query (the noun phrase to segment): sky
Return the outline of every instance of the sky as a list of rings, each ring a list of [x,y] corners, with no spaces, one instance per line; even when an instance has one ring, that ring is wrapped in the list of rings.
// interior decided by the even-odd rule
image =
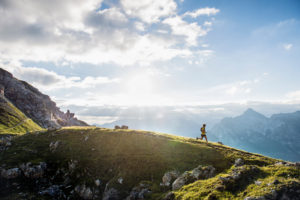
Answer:
[[[205,105],[231,103],[262,102],[289,104],[299,104],[300,97],[300,0],[233,0],[229,1],[221,0],[76,0],[29,0],[25,1],[13,0],[0,0],[0,67],[12,72],[17,78],[27,81],[49,96],[64,108],[73,106],[92,107],[109,105],[114,106]]]

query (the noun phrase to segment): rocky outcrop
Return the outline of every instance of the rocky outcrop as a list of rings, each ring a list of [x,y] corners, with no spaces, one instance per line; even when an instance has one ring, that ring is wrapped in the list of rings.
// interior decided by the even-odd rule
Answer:
[[[189,184],[197,180],[206,179],[210,178],[215,176],[215,168],[211,166],[204,166],[204,167],[200,165],[201,166],[199,166],[191,171],[186,171],[175,180],[172,185],[172,190],[177,190],[181,188],[183,186],[187,184]]]
[[[128,197],[124,200],[141,200],[145,199],[148,194],[151,194],[151,190],[148,188],[151,187],[147,184],[140,183],[140,184],[132,189],[129,196],[126,196]]]
[[[277,190],[273,189],[268,193],[262,196],[249,196],[243,199],[246,200],[278,200],[276,199],[285,200],[299,200],[300,194],[300,185],[299,183],[294,181],[288,185],[282,185],[279,190],[278,188]]]
[[[180,175],[178,171],[172,170],[174,171],[172,171],[165,173],[163,177],[162,178],[162,183],[159,185],[169,187],[179,176]]]
[[[36,123],[45,128],[53,127],[70,126],[87,126],[88,124],[75,118],[73,113],[69,111],[65,113],[61,111],[56,105],[56,103],[51,100],[49,96],[43,94],[35,88],[26,82],[14,78],[12,74],[0,68],[0,85],[2,85],[4,89],[3,93],[7,99],[8,99],[19,109],[28,117],[35,121]]]
[[[260,170],[258,167],[249,165],[250,166],[245,165],[243,166],[235,167],[229,175],[225,177],[222,176],[218,178],[221,182],[223,189],[229,190],[230,191],[234,191],[239,189],[242,185],[242,184],[247,183],[253,181],[254,183],[255,177],[253,176],[259,174]],[[220,190],[222,189],[217,189]]]

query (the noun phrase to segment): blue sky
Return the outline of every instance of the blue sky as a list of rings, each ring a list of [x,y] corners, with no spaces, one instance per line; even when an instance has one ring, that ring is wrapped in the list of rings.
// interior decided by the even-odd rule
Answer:
[[[52,1],[38,1],[30,0],[26,2],[14,0],[1,0],[0,8],[0,66],[10,71],[17,77],[27,81],[49,95],[63,107],[73,106],[134,105],[196,105],[232,103],[263,102],[289,104],[298,104],[300,100],[300,57],[300,2],[296,0],[246,0],[242,1],[208,0],[152,0],[122,0]]]

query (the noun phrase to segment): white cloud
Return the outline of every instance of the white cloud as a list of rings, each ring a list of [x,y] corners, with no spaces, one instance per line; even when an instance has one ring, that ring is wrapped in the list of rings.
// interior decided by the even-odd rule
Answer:
[[[169,16],[176,13],[175,12],[177,7],[177,4],[172,0],[121,0],[121,3],[127,15],[138,18],[147,23],[155,23],[160,21],[160,18],[164,17]]]
[[[289,51],[293,46],[293,44],[284,44],[283,47],[285,50]]]
[[[205,7],[207,8],[201,8],[192,12],[189,11],[183,14],[185,15],[182,16],[189,16],[193,18],[196,18],[201,15],[205,15],[209,16],[212,15],[216,15],[220,10],[215,8],[211,8]]]
[[[184,36],[188,45],[195,46],[197,45],[197,41],[198,37],[203,36],[207,34],[207,31],[201,28],[196,22],[190,23],[187,22],[182,19],[182,17],[178,16],[174,16],[176,17],[171,17],[164,20],[163,23],[168,25],[171,27],[172,33],[172,34],[182,36]]]
[[[206,21],[204,22],[204,26],[212,26],[212,22]]]
[[[67,77],[62,75],[58,75],[57,73],[42,68],[32,67],[24,67],[19,64],[11,63],[7,65],[0,64],[0,67],[7,70],[13,74],[13,75],[19,79],[24,80],[43,90],[52,90],[62,88],[92,88],[98,85],[113,83],[117,83],[120,81],[117,77],[112,79],[107,77],[94,77],[88,76],[83,79],[79,77],[71,76],[73,77]]]
[[[29,0],[25,2],[16,0],[3,0],[0,4],[0,62],[14,61],[26,61],[41,62],[64,63],[68,65],[72,65],[72,63],[88,63],[95,64],[112,63],[121,66],[131,65],[135,64],[140,65],[144,64],[148,65],[155,62],[164,62],[174,58],[185,58],[191,56],[197,52],[193,49],[197,44],[198,37],[206,35],[209,30],[201,28],[196,22],[188,22],[183,20],[181,16],[176,15],[177,4],[172,0],[159,0],[155,1],[149,0],[142,1],[136,0],[123,0],[118,4],[110,4],[109,8],[101,9],[102,0],[88,0],[84,1],[76,0],[75,1],[69,0],[63,1],[57,0],[49,1],[43,0],[39,1]],[[150,31],[145,28],[152,23],[157,23],[157,27],[152,27]]]

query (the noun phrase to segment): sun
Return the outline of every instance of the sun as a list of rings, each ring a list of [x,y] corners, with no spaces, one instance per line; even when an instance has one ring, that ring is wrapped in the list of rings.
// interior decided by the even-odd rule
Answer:
[[[160,104],[162,99],[162,95],[160,95],[158,91],[158,87],[159,87],[157,78],[153,75],[146,72],[139,72],[141,73],[136,73],[132,74],[126,78],[123,88],[123,94],[122,103],[124,103],[132,105],[156,105]]]

